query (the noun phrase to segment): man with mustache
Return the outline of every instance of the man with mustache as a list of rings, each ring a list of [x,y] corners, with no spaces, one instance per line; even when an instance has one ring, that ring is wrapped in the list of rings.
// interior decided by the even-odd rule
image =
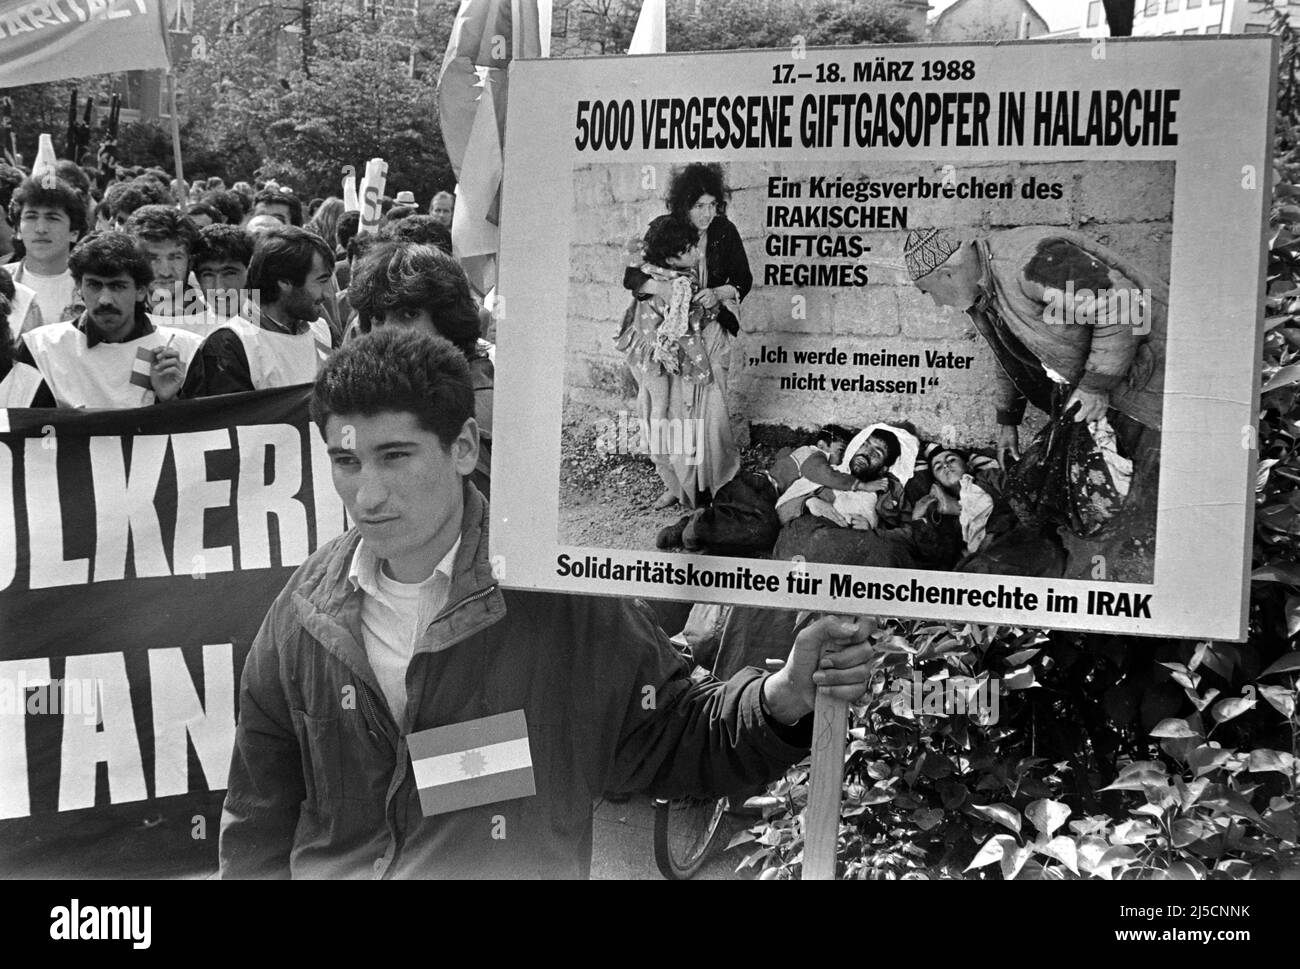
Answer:
[[[187,367],[202,341],[193,333],[153,324],[147,312],[147,299],[153,275],[148,260],[136,247],[133,239],[124,233],[112,232],[97,234],[77,247],[68,264],[85,309],[75,320],[42,326],[24,335],[15,357],[15,370],[29,377],[30,400],[24,406],[33,406],[52,397],[57,407],[132,408],[175,399],[182,385]]]

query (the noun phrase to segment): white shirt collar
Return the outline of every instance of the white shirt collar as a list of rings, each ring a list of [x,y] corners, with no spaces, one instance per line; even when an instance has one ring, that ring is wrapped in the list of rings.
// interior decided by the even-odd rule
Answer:
[[[355,551],[349,568],[348,579],[354,589],[358,589],[368,595],[375,596],[379,595],[377,577],[381,560],[370,550],[362,538]],[[458,535],[456,540],[446,554],[435,567],[434,574],[440,573],[450,582],[455,559],[462,540]]]

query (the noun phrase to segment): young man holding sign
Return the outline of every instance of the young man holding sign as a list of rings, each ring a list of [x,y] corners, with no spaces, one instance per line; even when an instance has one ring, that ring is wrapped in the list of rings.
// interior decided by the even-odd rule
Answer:
[[[501,589],[501,563],[488,561],[488,505],[467,479],[477,461],[478,437],[468,365],[452,344],[412,329],[385,327],[338,350],[316,382],[311,409],[330,450],[335,487],[357,527],[316,552],[296,573],[267,616],[244,667],[236,741],[221,828],[222,877],[586,877],[591,864],[592,802],[603,791],[648,791],[665,796],[726,793],[764,782],[804,755],[809,745],[814,691],[820,685],[848,700],[861,696],[867,684],[871,622],[824,618],[801,631],[781,672],[744,671],[725,683],[692,684],[685,665],[641,601]]]

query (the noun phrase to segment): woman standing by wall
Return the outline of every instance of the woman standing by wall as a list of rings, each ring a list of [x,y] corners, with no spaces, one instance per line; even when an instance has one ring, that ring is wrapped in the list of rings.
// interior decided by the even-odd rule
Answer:
[[[699,289],[692,301],[707,312],[712,321],[702,331],[713,380],[694,386],[682,411],[667,414],[668,418],[697,419],[702,435],[693,483],[684,483],[665,473],[665,462],[652,455],[667,489],[654,506],[659,510],[678,503],[689,509],[706,505],[716,489],[727,482],[740,469],[739,455],[733,440],[727,408],[727,381],[731,347],[739,328],[740,305],[752,286],[753,278],[739,232],[725,214],[728,193],[720,164],[693,163],[674,173],[666,197],[670,214],[690,222],[700,232],[704,255],[700,268]],[[624,286],[640,296],[663,295],[657,289],[662,285],[642,269],[639,260],[625,271]],[[638,397],[642,418],[648,421],[652,415],[641,375],[636,373],[642,390]]]

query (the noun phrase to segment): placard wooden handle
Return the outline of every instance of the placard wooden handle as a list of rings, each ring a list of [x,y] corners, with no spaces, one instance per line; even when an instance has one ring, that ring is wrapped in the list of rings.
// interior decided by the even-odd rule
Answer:
[[[811,765],[807,806],[805,812],[805,839],[802,873],[803,880],[833,880],[835,873],[849,702],[834,698],[822,687],[817,692],[815,701]]]

